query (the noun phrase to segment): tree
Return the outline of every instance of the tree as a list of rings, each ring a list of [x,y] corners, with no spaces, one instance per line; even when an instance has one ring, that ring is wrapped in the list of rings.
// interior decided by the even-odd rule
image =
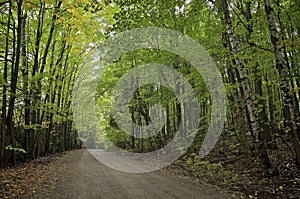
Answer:
[[[288,73],[286,65],[284,64],[284,60],[282,54],[281,44],[279,36],[275,19],[274,11],[270,0],[264,0],[264,4],[270,35],[270,39],[272,43],[274,51],[274,55],[276,62],[276,67],[278,71],[280,80],[280,90],[282,94],[283,111],[287,130],[291,135],[291,139],[292,138],[296,156],[296,162],[298,167],[300,167],[300,148],[299,135],[296,117],[296,113],[291,94],[289,81],[287,79],[287,75]]]

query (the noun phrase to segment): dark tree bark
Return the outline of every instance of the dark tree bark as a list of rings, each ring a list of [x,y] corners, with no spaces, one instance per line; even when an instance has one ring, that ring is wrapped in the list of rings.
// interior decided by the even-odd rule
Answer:
[[[4,157],[6,130],[6,126],[7,122],[6,118],[7,96],[7,83],[8,67],[8,63],[9,43],[9,36],[10,32],[11,20],[12,13],[11,9],[12,5],[10,0],[9,3],[9,10],[7,26],[6,35],[5,46],[4,65],[3,79],[4,79],[2,99],[1,121],[0,138],[1,142],[0,143],[0,160],[1,164],[4,164]]]
[[[13,67],[11,79],[11,86],[10,91],[11,91],[8,110],[7,115],[7,133],[9,137],[10,143],[13,147],[15,143],[14,132],[14,124],[13,119],[15,103],[16,95],[17,85],[19,70],[21,51],[23,28],[22,7],[22,0],[18,0],[20,1],[17,1],[17,20],[18,24],[17,29],[17,41],[15,59],[14,67]],[[11,154],[11,158],[10,156],[11,164],[14,165],[15,163],[14,152],[12,149]]]

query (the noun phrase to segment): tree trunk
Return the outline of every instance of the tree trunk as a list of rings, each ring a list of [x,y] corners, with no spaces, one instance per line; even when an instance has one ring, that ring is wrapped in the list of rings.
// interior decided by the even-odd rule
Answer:
[[[13,119],[15,103],[16,95],[17,85],[19,70],[20,59],[23,29],[22,7],[22,0],[17,1],[17,20],[18,24],[17,29],[17,42],[15,59],[15,63],[12,71],[11,82],[11,91],[9,104],[7,116],[7,130],[10,142],[11,145],[14,146],[14,124]],[[12,149],[11,154],[11,158],[10,156],[11,164],[14,165],[15,163],[14,156],[14,152]]]
[[[265,10],[267,17],[267,21],[269,29],[271,42],[273,46],[276,63],[276,68],[279,72],[280,84],[280,88],[283,100],[283,111],[285,119],[286,129],[290,132],[293,143],[296,156],[296,162],[298,169],[300,166],[300,145],[299,138],[297,134],[297,125],[293,103],[291,94],[290,93],[290,86],[287,79],[287,68],[283,61],[283,59],[280,41],[279,35],[275,19],[274,11],[270,0],[264,0],[264,4]]]
[[[246,102],[246,104],[249,116],[251,129],[255,137],[255,147],[259,157],[261,161],[265,168],[265,172],[273,168],[272,167],[271,162],[270,162],[266,147],[264,146],[263,137],[260,126],[257,114],[257,110],[253,102],[252,95],[248,78],[245,71],[244,64],[241,58],[235,58],[234,63],[237,67],[237,69],[240,79],[243,90],[244,96],[243,96]],[[230,49],[233,54],[237,54],[237,46],[238,46],[234,35],[233,28],[230,16],[228,5],[226,0],[222,0],[222,6],[224,14],[224,20],[226,25],[229,42],[231,48]]]
[[[6,124],[7,124],[6,117],[7,97],[7,81],[8,67],[8,63],[9,43],[9,37],[11,21],[12,12],[11,9],[11,1],[9,1],[9,14],[8,18],[6,34],[4,62],[4,67],[3,76],[4,82],[3,86],[2,105],[1,120],[0,139],[0,159],[1,165],[4,164],[4,156],[5,144]]]
[[[24,149],[27,153],[24,154],[25,160],[31,156],[30,146],[29,142],[30,136],[30,129],[28,129],[28,127],[30,124],[30,105],[29,88],[28,71],[27,52],[26,41],[26,37],[24,33],[22,36],[22,66],[20,70],[21,70],[22,74],[23,86],[24,104],[24,122],[25,126],[24,131]],[[25,32],[26,20],[27,14],[25,13],[24,18],[23,29]]]
[[[262,130],[264,139],[269,149],[273,149],[274,147],[273,139],[272,136],[270,123],[267,114],[267,106],[266,108],[267,103],[266,100],[264,100],[263,90],[262,85],[263,85],[263,81],[262,80],[263,76],[260,71],[259,73],[256,69],[254,72],[255,79],[254,77],[255,91],[257,95],[258,107],[259,105],[261,109],[258,113],[258,116]],[[258,62],[256,68],[259,68]]]

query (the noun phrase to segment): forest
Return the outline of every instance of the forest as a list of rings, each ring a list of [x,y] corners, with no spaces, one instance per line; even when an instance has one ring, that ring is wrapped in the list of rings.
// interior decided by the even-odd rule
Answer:
[[[295,198],[300,192],[300,38],[300,2],[296,0],[218,0],[160,0],[82,0],[78,1],[64,0],[0,0],[0,6],[0,163],[0,168],[11,167],[41,157],[84,147],[109,149],[112,144],[130,152],[143,153],[154,151],[166,146],[174,137],[179,129],[179,123],[183,122],[184,127],[198,126],[195,138],[189,148],[174,164],[190,172],[199,172],[208,171],[223,178],[222,184],[227,184],[239,191],[248,193],[246,185],[239,185],[247,177],[240,177],[242,172],[253,180],[254,184],[267,186],[271,184],[277,187],[276,191],[260,188],[260,193],[265,197],[277,194],[278,198]],[[94,106],[101,132],[95,132],[87,137],[80,136],[75,124],[72,109],[72,93],[78,74],[89,54],[100,44],[122,32],[147,27],[157,27],[173,30],[188,36],[201,45],[209,55],[220,72],[226,90],[226,116],[222,133],[217,144],[207,157],[199,159],[198,154],[206,134],[212,113],[210,94],[204,77],[185,59],[171,52],[157,49],[140,49],[129,52],[110,64],[108,69],[99,78],[95,95]],[[138,132],[134,128],[130,135],[123,132],[110,105],[115,102],[114,87],[128,71],[148,63],[157,63],[167,65],[182,75],[196,93],[199,109],[198,124],[190,117],[188,104],[179,98],[166,87],[153,84],[141,85],[139,78],[132,78],[130,84],[136,89],[129,98],[129,116],[136,125],[147,126],[151,123],[151,107],[159,103],[164,110],[155,114],[158,120],[164,117],[164,124],[157,135],[150,137],[137,137]],[[181,94],[185,92],[182,87],[176,86],[177,91]],[[103,137],[108,138],[111,143],[101,141]]]

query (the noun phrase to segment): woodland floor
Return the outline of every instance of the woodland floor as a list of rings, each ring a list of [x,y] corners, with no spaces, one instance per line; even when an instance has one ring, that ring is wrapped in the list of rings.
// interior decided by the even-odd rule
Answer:
[[[292,169],[287,169],[278,176],[267,178],[262,176],[258,168],[251,165],[252,158],[239,158],[234,161],[225,161],[221,164],[217,163],[202,164],[197,167],[193,168],[178,161],[170,166],[159,171],[145,174],[128,174],[116,171],[106,167],[93,158],[86,150],[77,150],[40,158],[13,168],[9,168],[0,170],[0,198],[142,198],[232,198],[300,198],[300,184],[299,173]],[[214,158],[210,158],[212,162]]]

